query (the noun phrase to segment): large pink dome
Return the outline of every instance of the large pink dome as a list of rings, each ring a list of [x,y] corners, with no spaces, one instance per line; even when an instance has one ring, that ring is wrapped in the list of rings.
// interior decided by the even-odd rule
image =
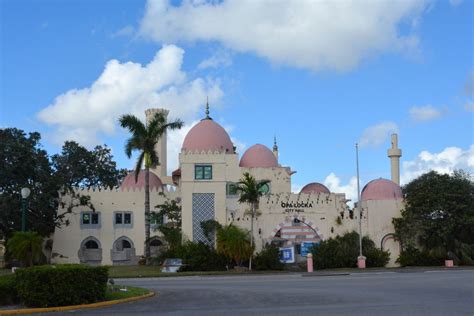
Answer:
[[[127,190],[127,191],[131,190],[144,189],[145,185],[145,171],[141,170],[138,177],[137,182],[135,182],[135,172],[133,171],[131,172],[125,177],[120,186],[120,190],[123,191]],[[162,189],[163,184],[159,177],[152,172],[149,172],[149,182],[150,190],[157,190]]]
[[[182,148],[183,151],[223,151],[230,154],[234,152],[233,148],[233,144],[228,134],[223,127],[216,123],[211,119],[204,119],[194,126],[191,129],[185,137]]]
[[[261,144],[255,144],[248,149],[243,155],[240,161],[239,167],[252,168],[265,168],[278,167],[278,162],[275,156],[271,150],[265,146]]]
[[[330,190],[324,185],[320,183],[313,182],[306,185],[301,189],[300,193],[304,193],[308,194],[313,193],[325,193],[329,194],[330,192]]]
[[[372,200],[394,200],[403,199],[403,195],[401,189],[399,185],[390,180],[380,178],[375,180],[370,181],[362,190],[361,197],[363,201]]]

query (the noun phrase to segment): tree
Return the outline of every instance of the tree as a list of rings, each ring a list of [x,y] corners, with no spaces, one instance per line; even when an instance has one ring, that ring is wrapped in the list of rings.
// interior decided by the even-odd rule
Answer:
[[[43,238],[38,234],[34,232],[16,232],[11,239],[7,242],[7,248],[10,254],[13,258],[22,262],[23,266],[29,267],[33,266],[34,263],[39,261],[43,256],[42,248]]]
[[[249,233],[238,227],[231,224],[230,225],[218,227],[217,230],[217,252],[225,256],[230,259],[234,260],[237,266],[241,266],[244,261],[250,260],[254,250],[253,246],[249,240]]]
[[[20,230],[21,221],[20,210],[21,197],[20,192],[22,187],[28,187],[31,191],[28,201],[27,229],[37,232],[42,236],[48,236],[53,233],[55,228],[68,223],[65,216],[72,212],[74,208],[80,205],[86,205],[93,209],[89,196],[78,193],[75,188],[97,185],[102,186],[116,186],[122,177],[124,172],[117,169],[109,148],[105,146],[97,146],[94,150],[90,151],[73,142],[65,142],[61,153],[50,157],[40,144],[41,137],[39,133],[33,132],[27,135],[24,131],[14,128],[0,129],[0,160],[2,164],[0,168],[0,229],[7,240],[11,237],[14,231]],[[64,208],[64,212],[58,213],[59,206]]]
[[[125,150],[126,154],[130,159],[133,151],[139,151],[139,155],[135,167],[135,182],[137,180],[143,164],[145,165],[145,258],[148,265],[150,262],[150,200],[149,177],[149,169],[160,164],[158,154],[155,149],[155,146],[162,135],[168,130],[173,130],[181,128],[184,123],[180,120],[176,120],[167,124],[165,115],[161,112],[157,112],[146,125],[139,120],[136,116],[130,115],[123,115],[119,120],[121,126],[129,130],[131,137],[126,141]]]
[[[259,199],[264,193],[263,189],[271,181],[265,180],[258,181],[252,176],[247,172],[245,172],[242,179],[239,181],[236,189],[239,194],[239,203],[246,203],[250,204],[251,208],[250,212],[251,218],[250,248],[254,249],[254,243],[253,239],[254,233],[254,218],[256,217],[259,206]],[[250,257],[249,264],[249,270],[251,270],[252,261],[252,257]]]
[[[408,183],[403,189],[405,200],[405,208],[402,212],[401,217],[393,220],[397,237],[402,243],[402,252],[408,250],[412,252],[417,249],[435,256],[447,258],[451,257],[458,263],[472,264],[474,259],[474,184],[469,174],[459,170],[450,175],[431,171]]]
[[[170,200],[172,201],[167,201],[154,207],[159,210],[156,212],[151,212],[151,218],[158,224],[156,229],[162,233],[168,245],[168,249],[173,249],[181,245],[182,236],[181,231],[181,206],[174,200]],[[165,217],[166,219],[166,224],[165,221]]]

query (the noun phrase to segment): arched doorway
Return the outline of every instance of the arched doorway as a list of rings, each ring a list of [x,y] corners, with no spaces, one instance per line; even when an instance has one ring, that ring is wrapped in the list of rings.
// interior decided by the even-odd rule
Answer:
[[[150,252],[152,257],[155,257],[159,255],[166,247],[164,242],[158,237],[152,237],[152,238],[150,241]]]
[[[115,241],[111,250],[111,259],[114,265],[134,265],[138,263],[138,260],[136,255],[136,251],[132,240],[127,237],[123,236]]]
[[[102,250],[100,242],[97,238],[90,236],[83,240],[81,244],[80,248],[78,252],[78,256],[80,261],[80,263],[92,265],[100,265],[102,261]]]
[[[390,252],[390,258],[387,267],[395,267],[400,265],[396,263],[396,261],[400,254],[400,245],[399,241],[395,238],[395,234],[393,233],[389,233],[384,236],[381,241],[381,250],[388,251]]]

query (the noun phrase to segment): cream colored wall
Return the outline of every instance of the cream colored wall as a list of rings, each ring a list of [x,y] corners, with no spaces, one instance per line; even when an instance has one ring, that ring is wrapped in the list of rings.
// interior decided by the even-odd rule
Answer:
[[[57,256],[51,260],[54,263],[79,263],[78,251],[83,240],[91,236],[97,238],[100,242],[102,250],[102,264],[111,265],[110,252],[115,241],[120,237],[125,236],[132,240],[136,251],[136,256],[144,255],[145,228],[144,209],[144,190],[131,191],[109,190],[80,190],[79,193],[85,195],[89,195],[97,213],[100,212],[100,229],[81,229],[80,222],[80,217],[81,211],[89,211],[89,209],[82,207],[75,208],[72,214],[67,215],[66,219],[70,220],[70,225],[56,228],[54,236],[53,253],[57,253],[63,256],[62,258]],[[132,216],[133,228],[114,228],[114,211],[130,211],[134,214]],[[179,192],[165,192],[166,197],[159,195],[157,191],[151,189],[150,196],[151,210],[158,204],[162,203],[167,199],[173,199],[180,195]],[[152,237],[158,234],[152,231]],[[60,208],[59,212],[65,211]]]
[[[226,184],[229,182],[237,182],[240,177],[238,166],[238,154],[229,154],[217,152],[207,152],[195,153],[189,152],[180,154],[181,181],[180,181],[182,196],[182,228],[184,237],[191,241],[193,237],[192,228],[192,199],[193,193],[215,193],[215,198],[214,202],[215,210],[215,219],[221,223],[226,224]],[[212,165],[212,180],[194,180],[194,169],[196,164],[201,164]]]
[[[381,247],[382,238],[388,234],[393,234],[395,231],[392,221],[393,218],[397,218],[401,216],[401,211],[403,207],[403,200],[371,200],[362,202],[363,209],[366,214],[366,218],[363,222],[363,234],[369,236],[374,241],[376,246],[379,248]],[[398,242],[391,241],[385,245],[384,250],[389,250],[391,255],[390,256],[389,267],[398,266],[395,262],[400,253],[400,246]]]

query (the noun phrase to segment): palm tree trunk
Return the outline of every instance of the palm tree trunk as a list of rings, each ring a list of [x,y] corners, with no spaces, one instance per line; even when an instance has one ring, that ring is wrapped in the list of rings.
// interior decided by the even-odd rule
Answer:
[[[150,263],[151,256],[150,247],[150,200],[149,179],[149,167],[146,167],[145,170],[145,256],[146,264],[149,265]]]
[[[254,228],[254,223],[255,209],[255,205],[256,204],[252,203],[252,207],[251,222],[251,234],[250,243],[251,249],[253,249],[253,242]],[[252,262],[253,250],[249,260],[249,271],[253,270],[252,269]]]

